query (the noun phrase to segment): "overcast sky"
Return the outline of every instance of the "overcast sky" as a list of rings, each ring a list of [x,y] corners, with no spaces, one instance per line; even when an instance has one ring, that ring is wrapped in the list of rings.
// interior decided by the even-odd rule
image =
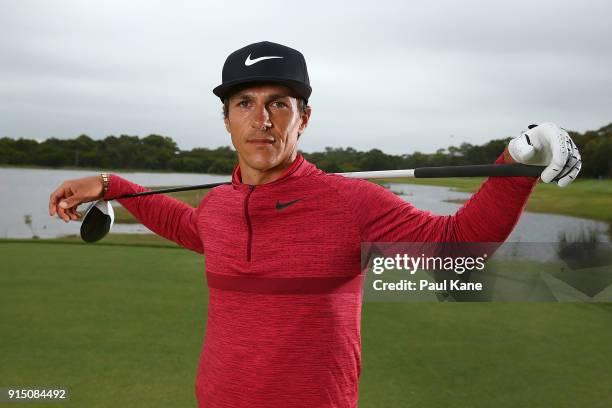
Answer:
[[[612,120],[612,1],[561,1],[374,1],[369,3],[300,0],[264,1],[136,1],[0,0],[0,137],[71,138],[83,133],[99,139],[111,134],[147,135],[153,133],[171,136],[181,148],[229,146],[229,137],[222,124],[220,101],[210,91],[221,82],[221,68],[228,54],[250,43],[266,40],[281,43],[300,50],[306,56],[313,92],[310,102],[313,112],[310,125],[300,142],[303,151],[351,146],[361,150],[379,148],[388,153],[428,152],[462,142],[481,143],[493,138],[517,135],[530,123],[553,121],[568,129],[581,131],[599,128]]]

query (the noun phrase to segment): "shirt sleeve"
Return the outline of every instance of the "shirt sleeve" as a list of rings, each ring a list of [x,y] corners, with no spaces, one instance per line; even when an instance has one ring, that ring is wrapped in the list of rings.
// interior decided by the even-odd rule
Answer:
[[[361,180],[352,180],[339,191],[348,203],[360,230],[362,242],[504,242],[518,221],[529,196],[538,179],[537,177],[492,177],[487,179],[476,193],[453,215],[443,216],[420,210],[381,186]],[[501,155],[495,163],[504,163]]]
[[[201,207],[194,208],[179,200],[162,194],[120,199],[116,200],[145,226],[155,233],[184,247],[199,253],[203,253],[203,245],[198,230],[198,217]],[[111,174],[109,180],[109,186],[104,199],[151,190],[129,181],[115,174]]]

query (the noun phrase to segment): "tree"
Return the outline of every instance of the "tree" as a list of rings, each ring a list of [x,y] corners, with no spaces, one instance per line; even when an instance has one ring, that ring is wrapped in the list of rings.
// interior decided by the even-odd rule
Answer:
[[[50,138],[41,143],[31,139],[13,139],[6,137],[0,138],[0,163],[12,165],[32,164],[52,167],[71,166],[167,170],[207,173],[230,174],[236,163],[236,153],[230,146],[224,146],[216,149],[198,148],[182,152],[170,137],[154,134],[142,138],[128,135],[108,136],[102,140],[95,140],[83,134],[73,139]],[[390,156],[379,149],[372,149],[366,152],[358,151],[350,147],[326,147],[322,152],[304,153],[305,158],[327,172],[342,172],[407,168],[430,166],[491,163],[502,153],[510,138],[495,139],[481,145],[467,143],[438,150],[431,154],[416,152]],[[580,177],[612,177],[612,123],[595,130],[583,133],[568,131],[581,151],[584,164]]]

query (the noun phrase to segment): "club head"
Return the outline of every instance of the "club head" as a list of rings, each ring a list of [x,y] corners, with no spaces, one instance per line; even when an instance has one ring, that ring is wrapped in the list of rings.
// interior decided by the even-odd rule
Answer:
[[[100,200],[98,202],[92,203],[86,212],[81,224],[80,233],[81,237],[85,242],[92,243],[100,240],[106,236],[112,227],[114,220],[114,212],[110,201]]]

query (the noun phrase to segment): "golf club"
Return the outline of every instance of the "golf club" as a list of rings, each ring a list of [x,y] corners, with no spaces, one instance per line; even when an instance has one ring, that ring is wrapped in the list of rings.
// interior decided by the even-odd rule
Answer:
[[[374,179],[409,178],[473,177],[514,177],[519,176],[536,177],[540,175],[545,167],[519,164],[489,164],[485,165],[446,166],[438,167],[426,167],[402,170],[393,170],[339,173],[334,174],[351,178]],[[175,192],[207,189],[231,183],[230,181],[198,185],[163,189],[123,195],[105,200],[100,200],[90,205],[83,218],[80,230],[81,237],[85,242],[92,243],[100,240],[106,236],[111,229],[114,221],[114,213],[110,200],[120,199]]]

